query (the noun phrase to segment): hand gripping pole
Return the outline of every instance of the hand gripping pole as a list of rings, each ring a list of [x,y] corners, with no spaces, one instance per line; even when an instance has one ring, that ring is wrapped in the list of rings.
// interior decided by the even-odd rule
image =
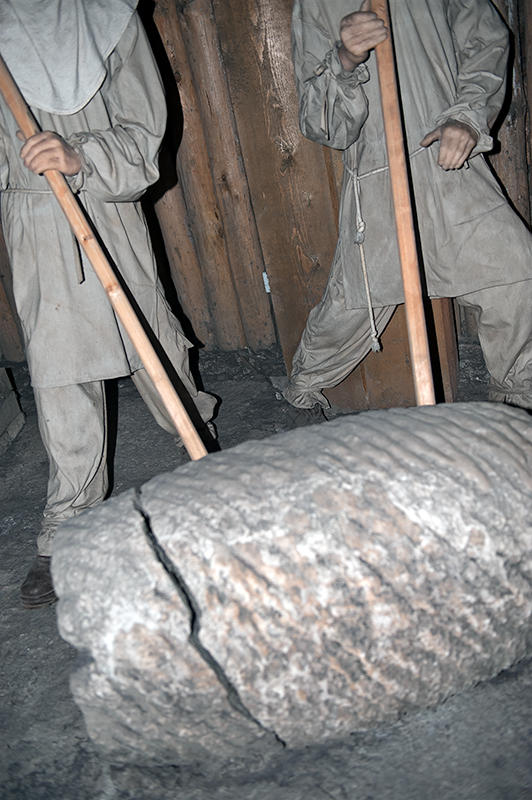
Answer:
[[[407,329],[417,405],[435,405],[435,397],[421,287],[421,282],[408,176],[393,49],[388,0],[371,0],[371,10],[384,20],[388,33],[388,38],[376,47],[376,53],[391,184],[404,291]]]

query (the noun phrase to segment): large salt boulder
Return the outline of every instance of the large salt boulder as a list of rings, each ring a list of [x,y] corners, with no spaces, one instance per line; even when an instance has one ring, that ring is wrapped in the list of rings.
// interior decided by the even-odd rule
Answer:
[[[80,650],[80,664],[72,679],[73,696],[85,715],[89,733],[113,761],[144,763],[258,763],[283,747],[319,743],[392,720],[411,709],[426,707],[503,670],[530,652],[532,603],[532,420],[525,412],[496,404],[458,404],[363,413],[245,444],[154,478],[138,491],[130,491],[63,525],[56,537],[52,565],[61,635]]]

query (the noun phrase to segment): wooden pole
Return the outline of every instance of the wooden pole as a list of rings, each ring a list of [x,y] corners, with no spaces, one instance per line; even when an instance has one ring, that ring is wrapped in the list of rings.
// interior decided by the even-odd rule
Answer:
[[[206,449],[179,398],[106,257],[95,237],[81,208],[62,174],[56,170],[47,170],[44,175],[57,199],[80,244],[92,265],[108,296],[117,315],[122,322],[169,414],[192,460],[197,460],[206,455]],[[39,128],[3,60],[0,55],[0,90],[20,129],[26,139],[39,132]]]
[[[372,0],[372,9],[385,23],[389,34],[386,40],[376,47],[376,53],[390,175],[405,299],[405,307],[409,344],[417,405],[435,405],[435,398],[423,302],[418,258],[409,186],[392,42],[390,19],[387,0]]]

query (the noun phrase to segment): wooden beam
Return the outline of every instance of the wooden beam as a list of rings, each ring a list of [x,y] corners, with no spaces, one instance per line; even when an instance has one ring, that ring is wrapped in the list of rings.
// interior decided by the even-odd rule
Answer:
[[[221,349],[234,349],[244,347],[246,343],[238,302],[229,263],[223,214],[216,197],[209,165],[209,155],[201,118],[196,88],[193,81],[186,46],[182,36],[181,21],[175,0],[157,0],[154,19],[178,82],[178,87],[183,113],[183,135],[177,158],[177,169],[189,221],[203,278],[203,292],[191,300],[189,307],[198,306],[207,297],[215,341]]]
[[[526,54],[522,47],[523,42],[522,38],[523,24],[530,20],[530,3],[521,3],[517,0],[494,0],[494,3],[507,23],[512,35],[512,48],[513,58],[508,78],[507,101],[504,108],[505,115],[498,130],[497,137],[500,143],[500,149],[488,158],[512,204],[527,224],[531,222],[531,209],[527,150],[530,144],[527,140],[527,127],[529,123],[529,106],[525,84]]]
[[[271,293],[277,328],[285,362],[289,367],[309,310],[320,300],[328,275],[336,242],[336,217],[328,191],[329,179],[321,148],[303,138],[299,130],[298,105],[292,66],[290,37],[292,0],[212,0],[215,14],[253,207]]]
[[[217,29],[211,0],[196,0],[184,6],[181,16],[182,30],[187,49],[189,64],[196,89],[216,198],[223,214],[225,238],[232,278],[238,300],[241,320],[248,345],[253,349],[270,346],[276,340],[270,305],[263,279],[264,264],[247,181],[226,73],[221,54]]]

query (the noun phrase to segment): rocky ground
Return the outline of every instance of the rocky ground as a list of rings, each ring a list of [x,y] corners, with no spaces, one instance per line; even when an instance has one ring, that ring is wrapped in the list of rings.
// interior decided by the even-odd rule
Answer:
[[[200,770],[186,775],[177,767],[158,777],[158,785],[166,785],[164,795],[149,795],[155,800],[322,800],[425,800],[435,793],[442,800],[517,800],[532,797],[532,662],[526,661],[492,681],[450,699],[440,707],[408,715],[391,726],[351,736],[326,748],[286,751],[269,772],[245,776],[237,785],[222,774],[216,782],[207,783]],[[32,611],[22,609],[18,590],[33,556],[39,517],[46,491],[47,461],[37,430],[33,399],[24,365],[12,369],[27,422],[22,431],[0,458],[0,545],[2,549],[0,614],[1,638],[0,681],[0,796],[6,800],[100,800],[145,797],[151,775],[137,770],[119,771],[103,763],[87,735],[81,715],[70,696],[69,679],[78,654],[58,636],[54,606]],[[259,439],[313,420],[298,415],[276,398],[270,377],[283,377],[284,369],[277,351],[254,354],[246,352],[201,354],[200,368],[205,388],[221,398],[216,422],[220,446],[225,449],[251,438]],[[115,418],[113,494],[143,483],[156,474],[180,466],[188,457],[152,420],[130,381],[124,380],[111,385],[110,400],[119,407]],[[487,380],[477,344],[470,342],[461,345],[460,400],[485,399]]]

